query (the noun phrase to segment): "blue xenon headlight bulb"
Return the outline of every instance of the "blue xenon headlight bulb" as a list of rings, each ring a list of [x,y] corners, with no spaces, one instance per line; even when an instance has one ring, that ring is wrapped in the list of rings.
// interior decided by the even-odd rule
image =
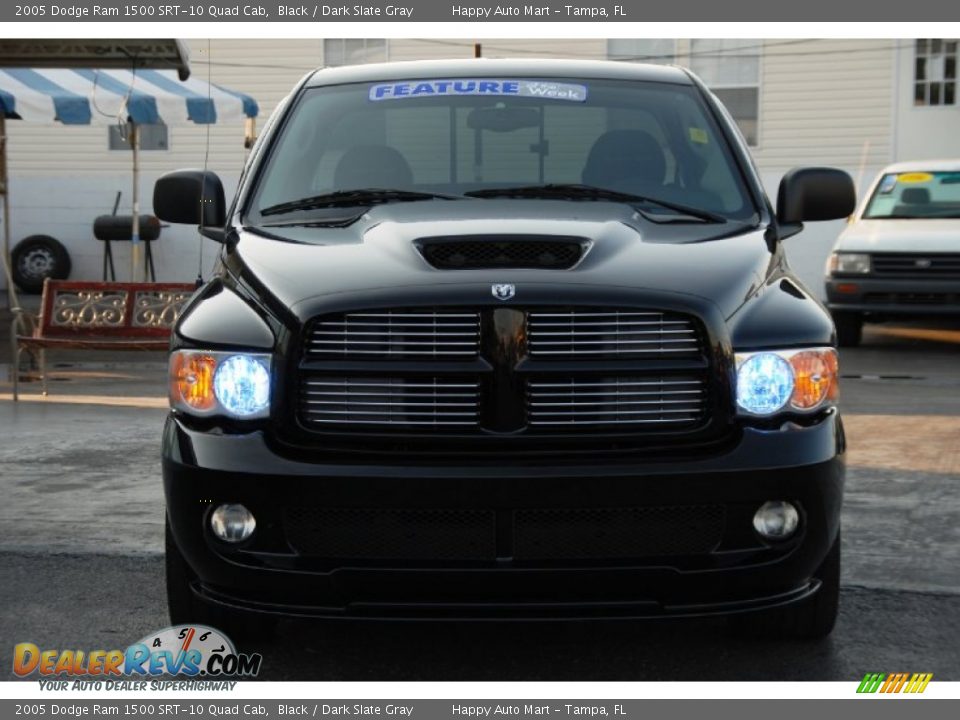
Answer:
[[[794,375],[789,361],[774,353],[764,352],[749,356],[739,367],[737,373],[737,405],[744,410],[757,415],[769,415],[783,408],[789,400],[794,388]]]
[[[269,407],[270,385],[270,376],[267,367],[256,359],[242,355],[233,355],[222,361],[216,369],[214,377],[214,392],[219,403],[226,412],[237,417],[248,417],[262,413]]]

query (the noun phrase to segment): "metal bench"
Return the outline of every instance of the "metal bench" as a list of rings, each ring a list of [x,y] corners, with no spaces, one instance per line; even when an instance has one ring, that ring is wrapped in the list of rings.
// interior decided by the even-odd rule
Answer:
[[[18,324],[14,322],[11,329],[13,390],[13,399],[18,400],[20,356],[24,350],[38,350],[42,393],[47,394],[46,369],[46,351],[54,349],[125,350],[166,350],[171,330],[185,303],[197,287],[191,283],[136,283],[65,281],[47,279],[44,284],[39,318],[27,313],[23,314],[29,334],[18,333]]]

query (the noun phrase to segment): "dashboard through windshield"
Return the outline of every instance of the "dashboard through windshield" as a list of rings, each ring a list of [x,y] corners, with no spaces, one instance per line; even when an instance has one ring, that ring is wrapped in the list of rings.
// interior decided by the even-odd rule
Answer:
[[[747,221],[757,214],[722,131],[695,86],[670,83],[573,79],[483,78],[441,78],[347,84],[306,89],[296,102],[272,146],[247,208],[248,224],[259,225],[285,214],[297,219],[331,213],[330,207],[361,206],[377,203],[440,200],[482,201],[505,189],[503,196],[536,198],[541,187],[543,199],[616,200],[615,193],[662,202],[675,211],[686,209],[696,218]]]

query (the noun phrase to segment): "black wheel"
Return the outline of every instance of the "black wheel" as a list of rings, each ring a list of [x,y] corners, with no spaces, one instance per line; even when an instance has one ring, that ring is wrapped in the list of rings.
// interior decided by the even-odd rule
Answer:
[[[757,637],[791,639],[819,639],[828,636],[835,626],[839,605],[841,542],[839,533],[834,543],[815,576],[822,584],[814,595],[799,604],[754,614],[739,616],[734,619],[734,628],[741,633]]]
[[[274,618],[250,615],[208,603],[194,594],[191,588],[196,576],[179,549],[167,521],[165,529],[165,555],[166,585],[169,616],[172,625],[199,624],[210,626],[221,631],[237,644],[239,652],[255,652],[260,646],[274,637],[277,622]]]
[[[24,239],[13,248],[11,255],[11,268],[14,282],[23,293],[36,294],[41,292],[45,278],[61,280],[68,278],[71,270],[71,260],[65,247],[53,237],[42,235],[33,235]]]
[[[837,333],[838,344],[842,347],[854,347],[860,344],[862,338],[863,316],[856,313],[836,313],[833,317]]]

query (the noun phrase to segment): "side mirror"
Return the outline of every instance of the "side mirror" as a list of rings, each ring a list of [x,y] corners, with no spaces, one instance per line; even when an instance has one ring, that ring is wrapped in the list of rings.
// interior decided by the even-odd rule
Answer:
[[[226,217],[226,205],[223,184],[214,172],[198,170],[180,170],[163,175],[158,179],[154,187],[153,202],[154,212],[161,220],[173,223],[200,225],[205,236],[222,241]]]
[[[811,167],[807,168],[795,168],[787,172],[781,181],[778,192],[777,205],[777,214],[778,224],[782,226],[797,226],[806,221],[821,221],[845,218],[853,214],[856,206],[856,192],[853,181],[847,173],[838,169],[822,167]]]

